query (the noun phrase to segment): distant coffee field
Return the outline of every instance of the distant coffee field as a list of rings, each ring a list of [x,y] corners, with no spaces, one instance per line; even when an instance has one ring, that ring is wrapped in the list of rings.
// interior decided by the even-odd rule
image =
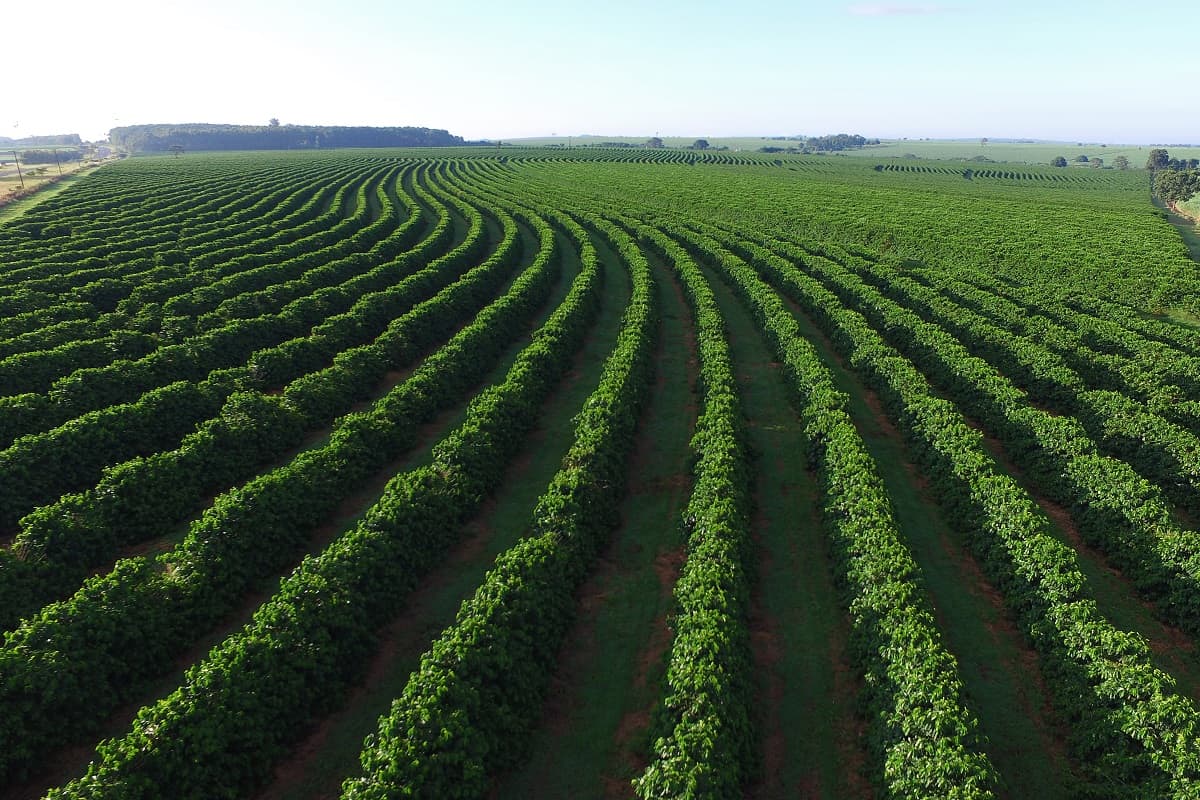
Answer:
[[[1175,229],[1150,202],[1148,172],[678,150],[465,148],[205,154],[133,158],[106,166],[0,226],[0,736],[0,794],[9,798],[1008,798],[1200,798],[1200,327],[1200,273]]]

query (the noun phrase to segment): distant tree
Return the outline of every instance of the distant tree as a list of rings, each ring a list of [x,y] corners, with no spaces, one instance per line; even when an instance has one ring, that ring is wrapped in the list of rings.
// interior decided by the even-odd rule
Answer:
[[[653,149],[663,148],[664,146],[663,140],[659,137],[655,136],[650,138],[644,143],[647,148],[655,148]]]
[[[982,146],[986,146],[987,145],[989,140],[987,137],[983,137],[980,141],[980,145]]]
[[[962,175],[964,179],[969,180],[973,180],[974,173],[972,169],[968,168],[963,171]]]
[[[709,142],[705,139],[698,139],[691,145],[691,149],[696,150],[707,150],[710,146]]]
[[[1090,159],[1090,165],[1094,168],[1101,168],[1104,166],[1104,162],[1102,158],[1094,157]]]
[[[1069,164],[1064,156],[1058,156],[1050,162],[1052,166],[1059,167],[1065,167]]]
[[[280,125],[279,119],[274,117],[269,120],[268,125],[270,127],[279,127]]]
[[[1089,160],[1088,156],[1082,154],[1073,159],[1078,163],[1088,163]]]
[[[1166,167],[1170,160],[1167,149],[1155,148],[1150,151],[1147,163],[1147,169],[1154,170]]]
[[[169,147],[170,152],[177,157],[181,155],[184,151],[184,147],[178,144],[174,144]]]
[[[59,151],[46,149],[29,149],[19,152],[21,164],[48,164],[79,160],[82,156],[82,150],[73,148]]]
[[[1113,166],[1120,170],[1127,170],[1129,167],[1129,159],[1121,154],[1113,159]]]

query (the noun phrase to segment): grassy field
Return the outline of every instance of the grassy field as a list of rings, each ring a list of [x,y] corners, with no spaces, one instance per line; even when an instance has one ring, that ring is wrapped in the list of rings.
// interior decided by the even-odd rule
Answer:
[[[11,219],[68,187],[77,180],[95,170],[98,166],[79,162],[75,162],[63,166],[63,173],[60,178],[55,165],[37,165],[32,171],[27,167],[22,167],[22,176],[18,176],[16,166],[10,163],[0,168],[0,221]],[[12,199],[12,195],[23,193],[21,199]]]
[[[1195,230],[1151,203],[1144,172],[1043,166],[1044,145],[1012,145],[1012,167],[970,161],[972,143],[902,142],[846,157],[518,147],[441,150],[198,154],[128,159],[64,181],[0,220],[0,599],[13,621],[0,652],[0,794],[7,800],[114,798],[137,784],[147,796],[360,800],[384,795],[615,798],[677,796],[700,784],[721,798],[1184,798],[1200,781],[1187,744],[1200,726],[1200,599],[1190,564],[1200,539],[1200,264],[1189,253]]]
[[[1189,214],[1200,224],[1200,195],[1187,201],[1180,203],[1179,206],[1182,210]]]

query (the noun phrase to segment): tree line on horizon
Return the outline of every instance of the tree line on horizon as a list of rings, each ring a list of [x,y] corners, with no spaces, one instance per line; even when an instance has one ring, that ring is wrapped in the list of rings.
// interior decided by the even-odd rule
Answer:
[[[58,146],[81,146],[83,142],[78,132],[69,134],[63,134],[35,136],[20,138],[13,138],[0,136],[0,145],[7,147],[35,147]]]
[[[263,150],[322,149],[352,147],[433,147],[458,146],[466,144],[462,137],[450,134],[447,130],[418,127],[395,127],[280,125],[276,119],[264,126],[215,124],[153,124],[115,127],[109,131],[109,141],[113,145],[133,153],[156,153],[219,150]]]

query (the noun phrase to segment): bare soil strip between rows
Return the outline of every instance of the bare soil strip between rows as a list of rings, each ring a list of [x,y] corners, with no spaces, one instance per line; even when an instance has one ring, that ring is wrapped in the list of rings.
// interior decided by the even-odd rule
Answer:
[[[1200,704],[1200,652],[1194,639],[1182,630],[1163,621],[1153,603],[1141,597],[1128,578],[1117,568],[1110,566],[1103,554],[1084,540],[1070,510],[1054,502],[1041,493],[1006,453],[1003,443],[989,434],[978,422],[968,418],[968,423],[983,435],[985,446],[1001,467],[1025,489],[1050,520],[1050,532],[1070,546],[1076,552],[1081,570],[1086,577],[1101,613],[1119,629],[1135,631],[1145,639],[1150,647],[1154,665],[1175,678],[1180,693]]]

